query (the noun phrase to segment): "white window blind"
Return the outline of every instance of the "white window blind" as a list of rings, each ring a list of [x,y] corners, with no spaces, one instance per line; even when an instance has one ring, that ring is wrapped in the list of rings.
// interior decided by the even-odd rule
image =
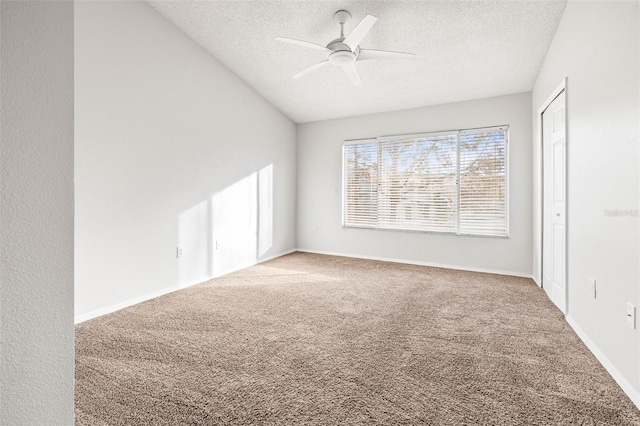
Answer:
[[[379,140],[378,145],[380,156],[378,220],[378,226],[391,229],[456,231],[456,221],[457,192],[456,183],[456,135],[442,135],[401,139]]]
[[[344,209],[344,223],[356,227],[361,226],[370,227],[377,226],[378,183],[378,174],[377,169],[378,159],[377,144],[375,140],[370,140],[346,143],[343,150],[344,162],[344,190],[345,196]]]
[[[345,227],[355,227],[440,232],[475,235],[506,236],[508,232],[507,215],[507,160],[507,126],[503,127],[392,137],[345,142],[343,151],[344,161],[344,195],[343,218]]]
[[[471,132],[467,131],[459,133],[460,171],[459,224],[459,232],[464,234],[485,235],[507,235],[506,198],[506,130],[496,130],[481,132],[476,131]]]

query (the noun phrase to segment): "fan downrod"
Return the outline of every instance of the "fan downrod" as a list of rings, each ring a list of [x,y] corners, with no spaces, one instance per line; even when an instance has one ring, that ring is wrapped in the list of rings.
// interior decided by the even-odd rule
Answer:
[[[348,11],[344,10],[339,10],[334,14],[334,18],[338,23],[340,26],[340,38],[344,39],[344,26],[346,22],[348,22],[351,17],[351,15]]]

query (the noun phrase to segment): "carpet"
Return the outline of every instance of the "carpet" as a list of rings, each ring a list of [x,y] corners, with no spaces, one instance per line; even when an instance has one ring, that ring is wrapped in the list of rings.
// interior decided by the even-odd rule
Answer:
[[[322,255],[295,253],[79,324],[76,330],[76,425],[578,425],[640,425],[640,413],[581,341],[541,290],[529,279]]]

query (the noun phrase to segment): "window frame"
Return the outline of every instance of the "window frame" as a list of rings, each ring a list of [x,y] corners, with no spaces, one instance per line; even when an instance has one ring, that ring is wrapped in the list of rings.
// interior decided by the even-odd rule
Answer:
[[[352,224],[347,226],[346,221],[347,194],[346,187],[347,179],[346,174],[347,176],[346,146],[368,143],[377,143],[377,138],[364,138],[362,139],[345,140],[342,144],[342,181],[341,185],[343,194],[342,195],[342,227],[345,228],[377,229],[382,229],[376,226]]]
[[[379,136],[380,137],[344,140],[341,148],[342,162],[342,228],[369,229],[384,231],[428,233],[448,235],[506,239],[510,238],[510,204],[509,200],[510,176],[509,157],[510,125],[505,125],[492,126],[441,131]],[[347,224],[347,170],[346,147],[351,145],[374,143],[378,146],[378,160],[379,162],[380,143],[398,140],[428,138],[455,135],[456,139],[456,190],[457,194],[456,205],[456,231],[444,230],[437,230],[413,229],[363,224]],[[460,156],[460,136],[466,134],[487,133],[504,130],[504,199],[505,233],[500,235],[491,235],[460,231],[460,204],[461,190],[460,167],[461,163]],[[375,206],[379,209],[379,197]],[[379,180],[376,185],[380,186]]]

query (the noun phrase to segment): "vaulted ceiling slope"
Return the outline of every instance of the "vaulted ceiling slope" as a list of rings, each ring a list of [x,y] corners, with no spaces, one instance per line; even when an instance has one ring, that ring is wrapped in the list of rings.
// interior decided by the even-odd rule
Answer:
[[[523,92],[531,90],[566,4],[566,0],[420,1],[166,1],[148,0],[149,4],[295,122],[301,123]],[[295,81],[291,76],[327,57],[327,53],[276,41],[279,36],[314,42],[323,46],[340,35],[340,28],[332,16],[339,9],[347,9],[353,17],[345,26],[346,35],[369,13],[379,19],[360,44],[364,48],[416,53],[413,59],[360,61],[356,63],[362,82],[362,86],[354,86],[342,70],[334,66],[326,66]]]

